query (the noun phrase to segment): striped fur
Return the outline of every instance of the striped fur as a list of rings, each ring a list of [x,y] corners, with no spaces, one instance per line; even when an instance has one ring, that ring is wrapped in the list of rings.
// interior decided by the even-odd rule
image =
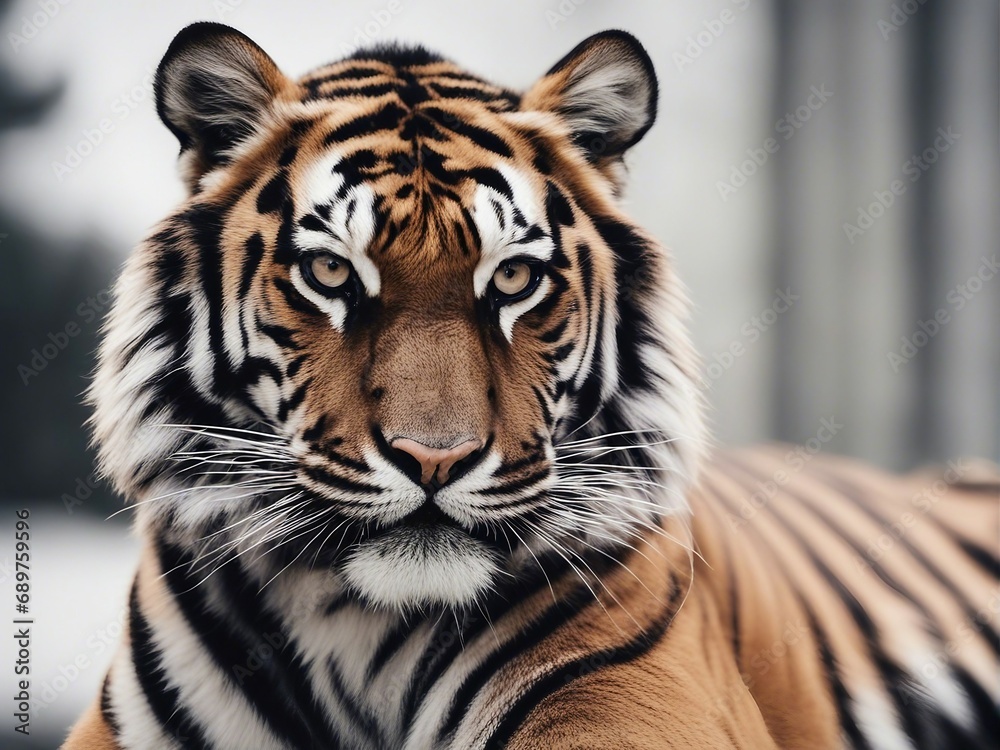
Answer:
[[[199,23],[177,36],[156,76],[159,114],[182,143],[181,167],[192,194],[131,256],[118,284],[91,393],[102,470],[133,504],[145,551],[130,595],[129,626],[98,700],[73,731],[65,748],[395,748],[986,747],[997,731],[997,474],[983,469],[946,478],[891,477],[845,462],[772,449],[712,456],[696,479],[706,442],[682,295],[663,250],[620,211],[622,155],[654,122],[657,84],[647,55],[631,36],[611,31],[585,40],[523,96],[490,84],[421,49],[368,50],[291,82],[254,43],[227,27]],[[444,481],[429,483],[394,444],[401,438],[438,449],[473,441],[479,448]],[[494,275],[512,262],[532,270],[522,297],[501,295]],[[332,258],[350,273],[335,290],[317,283],[309,263]],[[884,551],[875,540],[897,526],[903,531]]]

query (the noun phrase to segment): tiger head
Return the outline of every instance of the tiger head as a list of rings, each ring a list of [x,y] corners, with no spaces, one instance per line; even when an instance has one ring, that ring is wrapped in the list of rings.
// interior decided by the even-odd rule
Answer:
[[[293,564],[325,571],[359,599],[375,607],[467,606],[549,559],[619,549],[684,508],[684,488],[694,475],[704,439],[694,360],[684,328],[685,304],[663,250],[621,212],[622,156],[650,129],[656,113],[657,85],[649,56],[631,35],[617,30],[596,34],[577,46],[523,95],[492,84],[421,48],[376,46],[292,81],[257,44],[232,28],[203,22],[179,33],[159,67],[154,88],[159,116],[181,143],[181,171],[190,195],[131,255],[116,287],[90,397],[102,471],[136,505],[139,526],[199,549],[204,559],[282,569]]]

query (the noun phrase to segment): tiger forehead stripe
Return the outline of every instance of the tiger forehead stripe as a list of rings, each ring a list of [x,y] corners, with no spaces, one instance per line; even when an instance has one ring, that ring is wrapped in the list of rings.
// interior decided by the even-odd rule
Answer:
[[[395,93],[405,106],[412,107],[432,99],[474,100],[495,111],[507,111],[517,107],[520,97],[514,92],[490,83],[427,51],[413,50],[398,50],[388,53],[383,61],[351,59],[312,72],[302,81],[305,91],[303,102],[320,99],[375,98]]]
[[[502,164],[496,167],[487,183],[477,186],[472,212],[481,240],[481,258],[474,273],[474,290],[477,298],[483,295],[493,273],[502,260],[513,257],[527,257],[547,261],[553,257],[554,247],[538,186],[517,170]]]
[[[372,297],[379,295],[381,283],[378,269],[367,254],[378,229],[377,197],[371,187],[365,184],[350,184],[343,171],[337,168],[345,161],[339,153],[331,152],[311,165],[302,180],[302,195],[308,199],[294,218],[295,226],[293,234],[296,247],[303,253],[312,251],[329,252],[349,260],[362,282],[368,295]]]

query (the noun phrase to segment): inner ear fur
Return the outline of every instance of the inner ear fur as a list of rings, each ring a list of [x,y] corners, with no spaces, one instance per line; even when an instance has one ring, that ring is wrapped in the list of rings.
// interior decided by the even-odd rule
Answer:
[[[642,138],[655,121],[658,95],[657,81],[650,57],[635,37],[625,31],[611,30],[593,35],[582,42],[557,63],[549,72],[528,91],[522,101],[522,109],[554,112],[564,119],[569,127],[574,141],[592,161],[618,157]]]
[[[233,148],[255,133],[262,125],[274,101],[282,90],[293,84],[282,74],[272,59],[255,43],[239,31],[218,23],[196,23],[185,28],[174,38],[157,70],[154,86],[157,110],[162,121],[179,140],[182,152],[192,152],[198,174],[225,162]]]

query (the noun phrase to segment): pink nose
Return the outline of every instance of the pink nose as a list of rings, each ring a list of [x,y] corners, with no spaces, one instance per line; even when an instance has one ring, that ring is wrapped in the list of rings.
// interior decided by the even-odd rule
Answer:
[[[443,484],[448,481],[450,471],[456,463],[466,458],[475,451],[480,448],[481,444],[479,440],[470,440],[449,448],[434,448],[427,446],[408,438],[397,438],[391,442],[392,447],[409,455],[417,461],[421,468],[420,482],[427,485],[435,476],[439,483]]]

